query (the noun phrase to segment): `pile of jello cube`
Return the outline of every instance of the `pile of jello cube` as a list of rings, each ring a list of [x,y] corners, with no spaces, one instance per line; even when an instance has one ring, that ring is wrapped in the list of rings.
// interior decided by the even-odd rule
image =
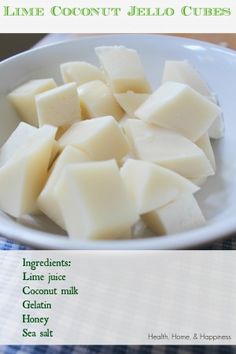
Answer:
[[[64,84],[59,86],[53,78],[42,78],[26,82],[9,94],[9,102],[22,120],[0,150],[0,209],[14,217],[19,218],[27,214],[43,213],[68,233],[71,238],[83,240],[118,239],[131,237],[135,225],[140,221],[156,235],[174,234],[204,225],[205,219],[194,196],[209,176],[214,175],[216,167],[210,138],[219,138],[223,136],[224,125],[221,111],[215,97],[196,69],[187,61],[165,61],[162,83],[154,92],[147,79],[137,51],[121,46],[96,47],[95,52],[100,63],[100,68],[86,62],[76,61],[61,64],[61,73]],[[158,68],[153,68],[153,75]]]

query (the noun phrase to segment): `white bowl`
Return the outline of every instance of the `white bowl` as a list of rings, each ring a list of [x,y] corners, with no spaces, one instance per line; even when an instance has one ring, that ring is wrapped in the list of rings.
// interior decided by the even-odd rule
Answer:
[[[97,64],[94,48],[101,45],[124,45],[131,48],[137,49],[141,57],[149,79],[154,88],[160,83],[163,65],[166,59],[189,60],[193,63],[217,94],[224,113],[226,128],[225,138],[214,142],[217,166],[217,172],[215,176],[208,179],[201,191],[197,193],[197,198],[207,220],[207,226],[179,234],[168,236],[116,241],[94,241],[84,242],[71,240],[63,235],[62,231],[45,217],[32,218],[28,217],[18,221],[3,213],[0,213],[0,234],[16,241],[22,242],[38,248],[63,249],[179,249],[192,247],[228,236],[236,231],[236,92],[236,52],[214,45],[193,40],[166,36],[150,35],[106,35],[85,38],[70,42],[65,42],[31,50],[11,58],[0,63],[0,145],[4,142],[19,122],[18,117],[8,102],[6,96],[12,89],[28,80],[38,78],[54,77],[59,84],[61,82],[59,64],[70,60],[83,60]]]

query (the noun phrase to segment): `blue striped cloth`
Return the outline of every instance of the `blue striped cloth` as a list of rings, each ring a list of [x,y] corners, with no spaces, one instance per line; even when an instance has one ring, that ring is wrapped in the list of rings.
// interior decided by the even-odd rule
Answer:
[[[3,354],[70,354],[138,354],[204,354],[236,354],[236,346],[9,346],[0,348],[0,353]]]
[[[0,347],[0,354],[192,354],[236,354],[236,346],[4,346]],[[222,250],[236,250],[236,236],[223,241],[219,241],[203,249]],[[21,250],[30,249],[30,248],[20,244],[18,244],[8,239],[0,238],[0,250]]]

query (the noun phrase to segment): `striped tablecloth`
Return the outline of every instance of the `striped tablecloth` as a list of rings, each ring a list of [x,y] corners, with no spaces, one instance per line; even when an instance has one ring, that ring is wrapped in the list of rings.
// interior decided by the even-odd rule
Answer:
[[[135,354],[139,353],[146,354],[236,354],[236,347],[228,346],[142,346],[138,347],[134,346],[71,346],[39,346],[35,347],[29,346],[11,346],[0,349],[0,354],[11,354],[54,354]]]

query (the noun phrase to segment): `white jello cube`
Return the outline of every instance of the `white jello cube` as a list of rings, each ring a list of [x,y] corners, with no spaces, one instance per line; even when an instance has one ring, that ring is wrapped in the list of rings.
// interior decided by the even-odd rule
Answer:
[[[70,62],[64,63],[60,65],[61,72],[64,83],[76,82],[78,86],[91,81],[96,80],[100,80],[104,81],[104,75],[102,71],[100,69],[93,65],[89,63],[81,61],[73,61],[75,62]]]
[[[20,122],[16,128],[12,133],[5,143],[3,145],[0,150],[0,166],[1,166],[8,161],[7,160],[11,158],[15,153],[25,145],[27,144],[29,139],[37,130],[37,128],[30,125],[24,122]]]
[[[24,146],[28,144],[28,141],[31,136],[36,132],[38,128],[24,122],[20,122],[17,127],[13,132],[5,143],[1,148],[0,151],[0,167],[11,157],[20,149]],[[54,139],[53,143],[51,155],[49,163],[49,167],[51,165],[57,156],[59,152],[60,148],[59,144]]]
[[[155,124],[162,127],[176,131],[193,141],[198,140],[202,135],[206,133],[209,128],[220,112],[219,107],[194,90],[190,87],[186,85],[174,82],[167,82],[154,92],[138,109],[135,113],[136,116],[146,122]]]
[[[108,86],[102,81],[97,80],[95,81],[91,81],[82,85],[78,87],[78,92],[80,100],[82,110],[82,114],[83,118],[94,118],[107,115],[111,115],[118,120],[124,115],[124,111],[122,110],[120,106],[117,102]]]
[[[217,117],[211,125],[208,130],[209,137],[213,139],[219,139],[223,137],[224,135],[225,130],[224,115],[222,110],[218,115]],[[209,99],[220,107],[220,105],[217,97],[215,95],[212,96],[207,98]]]
[[[149,93],[151,89],[149,84],[145,76],[144,70],[140,59],[136,50],[130,49],[123,46],[104,46],[95,48],[95,51],[99,59],[106,76],[107,81],[113,92],[118,93],[129,91],[140,93]]]
[[[69,124],[72,124],[77,121],[80,121],[81,117],[80,106],[79,99],[77,91],[77,87],[75,83],[70,83],[58,87],[49,91],[43,93],[36,96],[36,102],[37,110],[38,114],[39,126],[46,124],[50,124],[59,127]]]
[[[10,157],[0,169],[0,209],[14,217],[19,217],[27,213],[35,212],[36,208],[36,201],[46,181],[50,159],[56,131],[55,127],[45,125],[45,126],[39,129],[28,139],[26,144],[17,150],[17,152]]]
[[[128,153],[130,149],[130,147],[126,138],[118,124],[114,118],[110,116],[106,116],[104,117],[100,117],[95,119],[82,121],[74,124],[66,131],[58,141],[62,149],[63,148],[68,145],[72,145],[81,149],[87,153],[91,160],[102,160],[115,159],[118,161]]]
[[[118,166],[113,159],[109,161],[91,162],[67,166],[64,170],[55,188],[55,194],[61,209],[67,231],[70,237],[82,240],[97,239],[106,239],[127,238],[127,231],[138,219],[137,212],[130,198],[119,172]]]
[[[180,175],[168,169],[162,167],[150,162],[138,160],[128,159],[124,164],[120,171],[123,179],[133,199],[139,213],[139,214],[143,214],[167,204],[171,201],[174,200],[184,193],[195,193],[199,188]]]
[[[35,96],[40,93],[47,91],[56,87],[57,86],[54,80],[50,78],[51,79],[44,79],[32,80],[20,86],[10,93],[8,97],[10,101],[23,121],[24,121],[34,126],[38,126],[38,119],[35,101]]]
[[[169,81],[174,81],[188,85],[201,94],[210,100],[214,103],[218,104],[217,99],[206,82],[205,82],[200,74],[197,70],[191,63],[186,60],[182,61],[178,61],[166,60],[163,73],[163,80],[162,78],[163,83]],[[224,134],[224,121],[222,112],[220,112],[217,117],[208,130],[209,136],[216,139],[221,138]]]
[[[205,176],[213,175],[214,171],[209,161],[203,151],[196,145],[193,142],[176,132],[148,124],[138,119],[130,119],[125,122],[124,128],[127,136],[132,147],[132,152],[135,157],[139,159],[154,162],[164,167],[169,168],[187,178],[197,178]]]
[[[55,195],[55,187],[58,180],[63,170],[67,165],[72,164],[85,162],[89,160],[88,156],[82,151],[78,149],[71,146],[67,146],[60,155],[53,166],[50,172],[50,175],[45,186],[39,196],[37,202],[39,209],[57,224],[62,228],[65,229],[65,226],[62,214]]]
[[[205,223],[205,219],[197,202],[192,194],[184,194],[177,199],[164,206],[146,214],[142,216],[142,218],[146,225],[157,235],[166,235],[180,233],[192,229],[203,226]]]
[[[135,93],[131,91],[129,91],[125,93],[114,94],[115,99],[116,99],[119,104],[123,109],[130,117],[134,117],[135,115],[135,113],[134,113],[138,108],[138,107],[146,101],[149,96],[148,94],[140,93]]]
[[[169,81],[173,81],[188,85],[198,92],[202,95],[209,97],[213,94],[212,93],[206,81],[202,78],[200,73],[196,69],[189,61],[185,60],[181,61],[171,60],[166,60],[165,63],[163,73],[162,82],[164,83]]]

